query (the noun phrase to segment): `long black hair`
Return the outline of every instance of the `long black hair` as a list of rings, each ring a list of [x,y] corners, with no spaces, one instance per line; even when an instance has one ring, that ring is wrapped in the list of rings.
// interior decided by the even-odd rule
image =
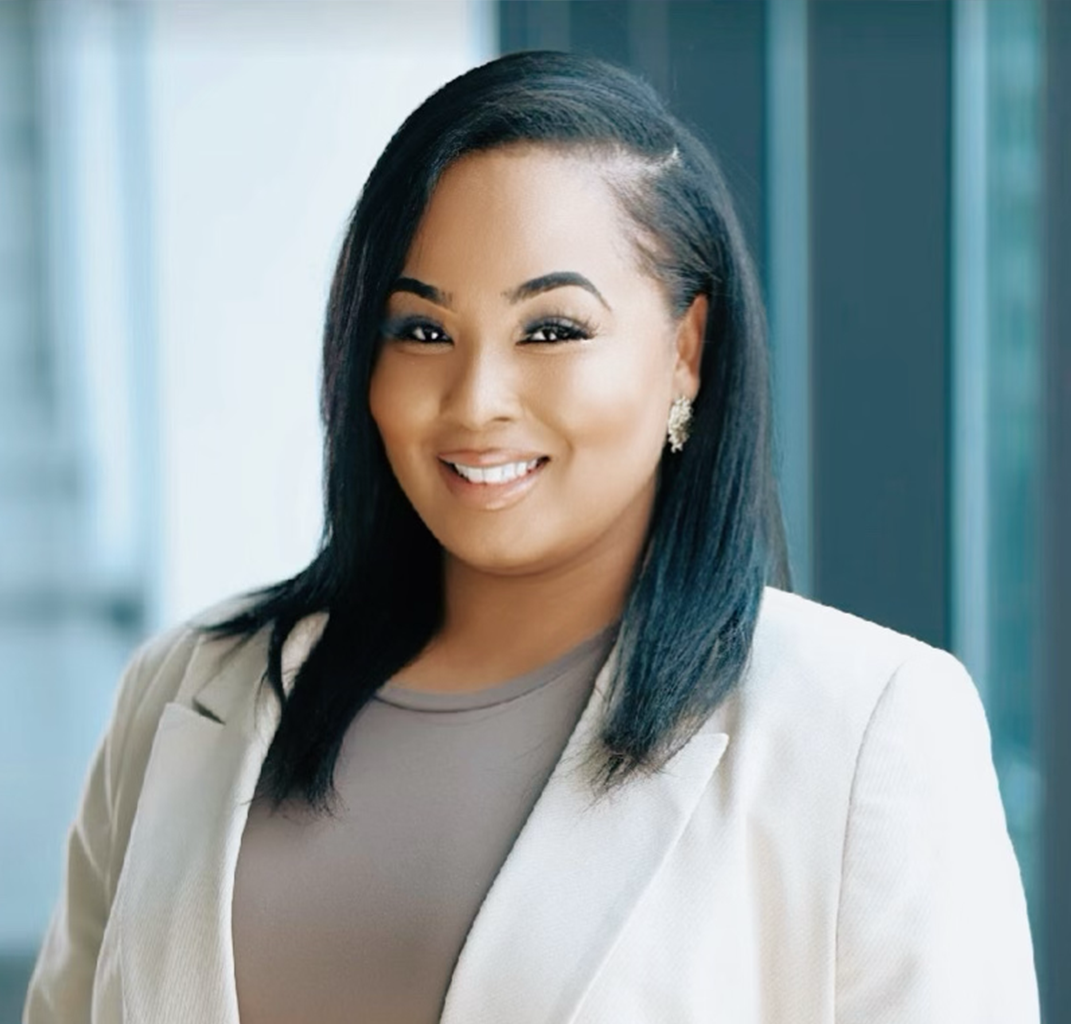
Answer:
[[[207,628],[215,635],[248,637],[269,628],[267,680],[283,708],[261,775],[262,787],[277,802],[296,795],[315,807],[329,806],[335,762],[347,727],[378,688],[420,652],[442,623],[442,552],[395,481],[369,410],[368,395],[388,293],[400,272],[425,207],[444,169],[464,154],[520,143],[581,152],[607,164],[607,178],[637,229],[637,248],[679,317],[701,293],[710,299],[691,438],[682,452],[663,458],[645,551],[638,562],[621,619],[609,703],[588,761],[596,796],[607,793],[636,772],[656,771],[742,679],[765,583],[788,585],[784,533],[772,466],[771,419],[764,315],[756,278],[724,180],[704,145],[671,116],[654,90],[631,73],[597,59],[555,52],[522,52],[495,59],[450,81],[407,117],[371,171],[349,222],[329,294],[324,335],[321,411],[325,429],[325,525],[318,555],[299,575],[254,593],[244,612]],[[284,640],[299,619],[317,610],[329,612],[326,627],[285,693],[280,656]]]

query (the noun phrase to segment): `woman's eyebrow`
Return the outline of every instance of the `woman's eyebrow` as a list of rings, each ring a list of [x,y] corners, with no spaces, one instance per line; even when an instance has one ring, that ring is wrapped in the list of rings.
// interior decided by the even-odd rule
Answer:
[[[411,277],[399,277],[391,288],[391,294],[398,292],[408,292],[444,308],[451,308],[452,302],[452,296],[431,285]]]
[[[528,281],[503,294],[512,304],[531,297],[557,288],[573,286],[582,288],[591,294],[610,312],[609,305],[591,281],[581,274],[569,271],[562,271],[546,274]]]
[[[560,271],[546,274],[525,282],[502,294],[513,304],[545,292],[564,287],[579,287],[589,292],[610,312],[611,308],[594,284],[582,274],[569,271]],[[399,277],[391,288],[391,292],[408,292],[444,308],[451,308],[452,297],[434,286],[412,277]]]

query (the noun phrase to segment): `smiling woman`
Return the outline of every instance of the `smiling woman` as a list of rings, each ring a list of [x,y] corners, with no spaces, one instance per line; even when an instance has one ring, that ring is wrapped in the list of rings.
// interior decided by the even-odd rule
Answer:
[[[375,167],[354,210],[331,289],[324,336],[325,528],[320,554],[304,572],[149,642],[131,663],[71,832],[67,881],[31,985],[26,1021],[324,1021],[583,1024],[725,1021],[743,1024],[1030,1024],[1039,1018],[1025,903],[993,772],[985,714],[968,675],[947,653],[788,593],[780,514],[772,472],[763,314],[753,273],[723,180],[709,155],[642,81],[599,61],[550,52],[504,56],[449,83],[406,119]]]

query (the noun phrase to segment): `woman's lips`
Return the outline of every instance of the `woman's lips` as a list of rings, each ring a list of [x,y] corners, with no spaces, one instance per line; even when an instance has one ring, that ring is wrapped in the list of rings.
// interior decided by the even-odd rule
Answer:
[[[485,484],[501,484],[523,477],[534,470],[540,464],[537,457],[529,460],[516,460],[487,464],[475,464],[462,461],[445,460],[459,476],[472,483]]]
[[[546,456],[521,452],[453,452],[441,454],[438,458],[441,473],[451,493],[470,507],[486,510],[498,510],[513,505],[527,494],[537,482],[549,460]]]
[[[534,450],[502,448],[486,448],[484,449],[459,449],[439,452],[438,457],[443,461],[475,467],[493,466],[510,462],[523,461],[530,461],[534,459],[547,458],[541,453]]]

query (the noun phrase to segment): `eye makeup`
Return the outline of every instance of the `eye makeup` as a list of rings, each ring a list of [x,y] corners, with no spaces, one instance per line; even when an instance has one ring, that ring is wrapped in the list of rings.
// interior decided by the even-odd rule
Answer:
[[[567,315],[562,313],[554,313],[531,319],[524,327],[522,344],[559,344],[567,342],[589,340],[598,333],[594,324],[585,318]],[[543,337],[532,337],[540,333]]]
[[[447,343],[451,340],[442,327],[430,318],[423,316],[402,315],[397,317],[387,317],[381,329],[381,338],[387,341],[410,342],[427,345]]]
[[[597,325],[586,317],[555,311],[529,318],[523,325],[518,343],[526,345],[543,344],[560,344],[571,342],[589,340],[599,333]],[[386,318],[381,329],[381,338],[386,341],[407,342],[423,345],[449,344],[452,340],[443,327],[432,318],[422,315],[400,315]]]

